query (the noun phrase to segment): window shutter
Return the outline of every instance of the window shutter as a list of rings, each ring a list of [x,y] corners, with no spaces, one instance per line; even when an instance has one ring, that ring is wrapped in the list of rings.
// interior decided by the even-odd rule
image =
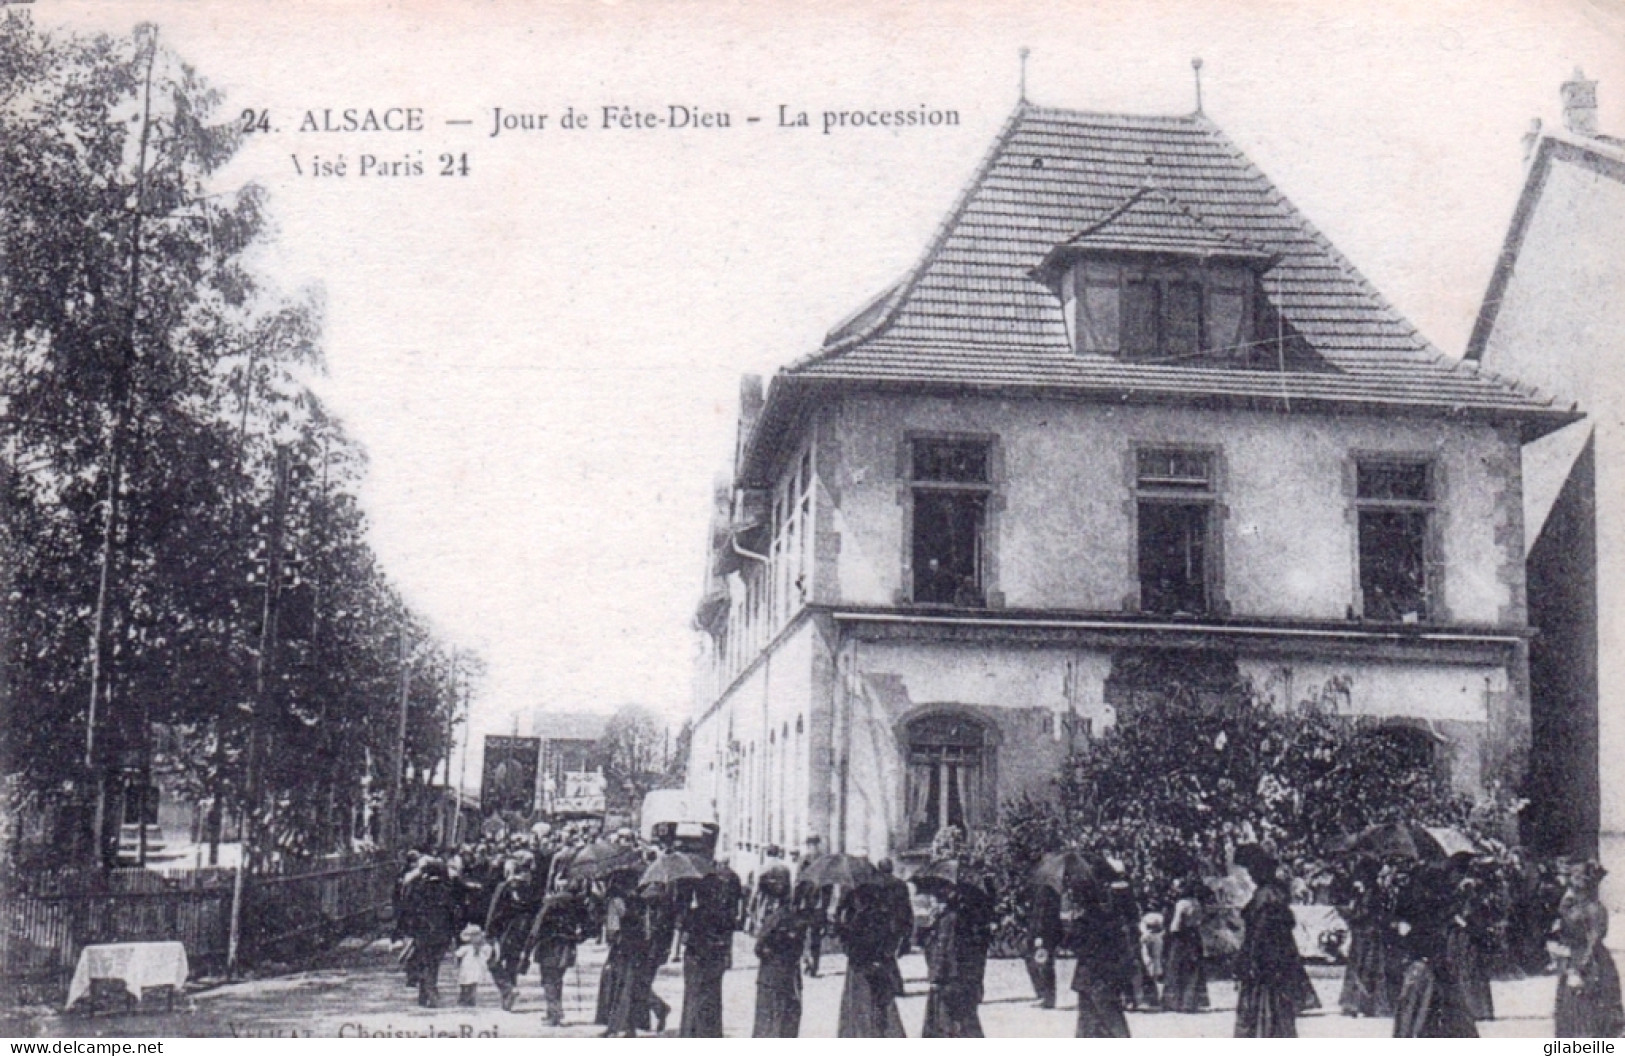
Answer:
[[[1154,283],[1142,281],[1131,281],[1124,286],[1122,300],[1122,350],[1126,355],[1146,357],[1155,356],[1158,350],[1159,289]]]
[[[1080,324],[1082,339],[1080,350],[1086,352],[1115,354],[1119,351],[1121,327],[1120,292],[1116,286],[1088,285],[1083,288]]]
[[[1190,355],[1199,352],[1201,316],[1201,285],[1190,282],[1169,282],[1165,290],[1166,304],[1166,327],[1164,352],[1169,355]]]
[[[1237,354],[1242,353],[1242,329],[1245,310],[1245,297],[1241,292],[1214,290],[1209,294],[1207,320],[1207,350],[1218,353]]]

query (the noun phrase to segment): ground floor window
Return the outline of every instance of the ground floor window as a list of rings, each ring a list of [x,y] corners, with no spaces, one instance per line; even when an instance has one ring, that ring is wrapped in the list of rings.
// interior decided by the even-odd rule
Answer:
[[[940,830],[951,825],[967,832],[984,822],[982,806],[986,748],[984,727],[974,719],[955,715],[933,715],[920,718],[907,727],[907,797],[909,845],[926,846]]]

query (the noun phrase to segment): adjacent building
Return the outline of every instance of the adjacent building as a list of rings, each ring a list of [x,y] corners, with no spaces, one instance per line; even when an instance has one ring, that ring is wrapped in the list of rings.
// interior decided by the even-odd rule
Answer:
[[[1466,792],[1522,788],[1530,743],[1522,449],[1579,417],[1507,378],[1444,357],[1409,325],[1204,114],[1136,117],[1019,106],[915,267],[767,384],[745,379],[735,462],[718,489],[698,624],[702,645],[687,797],[721,825],[721,847],[745,868],[772,843],[794,847],[811,834],[854,854],[913,856],[946,824],[975,829],[1020,795],[1045,795],[1072,744],[1122,721],[1175,679],[1199,686],[1244,676],[1283,704],[1332,693],[1345,711],[1388,726]]]
[[[1625,480],[1619,478],[1625,455],[1625,252],[1625,141],[1597,130],[1597,85],[1578,72],[1562,89],[1564,128],[1552,132],[1537,125],[1526,139],[1526,179],[1468,350],[1469,359],[1532,381],[1587,416],[1523,448],[1527,572],[1531,624],[1530,677],[1533,712],[1530,812],[1536,845],[1552,853],[1600,853],[1616,877],[1625,875],[1625,775],[1598,766],[1599,755],[1625,744],[1625,717],[1618,706],[1625,687],[1625,537]]]
[[[570,713],[539,709],[532,716],[532,733],[539,741],[538,800],[543,813],[553,818],[602,817],[607,810],[607,788],[602,741],[608,717],[598,713]]]

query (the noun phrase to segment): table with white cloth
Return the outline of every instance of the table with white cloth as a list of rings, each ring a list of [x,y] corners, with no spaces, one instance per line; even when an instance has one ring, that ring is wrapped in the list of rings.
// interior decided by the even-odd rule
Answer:
[[[181,991],[188,977],[189,966],[184,944],[176,941],[88,945],[82,949],[69,989],[67,1004],[68,1009],[91,991],[93,980],[117,980],[139,1001],[146,990],[168,986],[170,1000]]]

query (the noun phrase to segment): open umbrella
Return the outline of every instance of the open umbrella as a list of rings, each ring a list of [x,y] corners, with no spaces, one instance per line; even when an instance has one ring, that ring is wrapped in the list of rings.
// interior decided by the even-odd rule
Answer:
[[[1092,852],[1064,851],[1044,855],[1032,875],[1033,883],[1038,886],[1047,886],[1062,894],[1088,883],[1096,883],[1104,886],[1109,885],[1118,878],[1118,873],[1104,857]]]
[[[833,853],[820,856],[809,861],[801,872],[797,880],[809,883],[817,887],[838,886],[848,889],[862,885],[884,883],[885,877],[867,858],[844,854]]]
[[[1473,853],[1477,848],[1468,838],[1457,830],[1445,828],[1430,828],[1410,823],[1385,823],[1371,826],[1354,836],[1341,841],[1338,849],[1350,854],[1366,854],[1378,857],[1395,857],[1423,861],[1443,860],[1458,852]]]
[[[684,880],[696,880],[712,874],[716,871],[715,863],[694,852],[675,851],[663,855],[650,864],[643,872],[638,883],[640,887],[656,883],[669,884]]]
[[[565,875],[571,879],[596,879],[620,871],[641,871],[643,864],[642,854],[635,848],[619,846],[603,841],[598,841],[584,848],[575,855],[566,868]]]
[[[919,891],[952,889],[956,887],[982,889],[985,883],[981,872],[958,858],[935,859],[911,876],[910,880]]]

